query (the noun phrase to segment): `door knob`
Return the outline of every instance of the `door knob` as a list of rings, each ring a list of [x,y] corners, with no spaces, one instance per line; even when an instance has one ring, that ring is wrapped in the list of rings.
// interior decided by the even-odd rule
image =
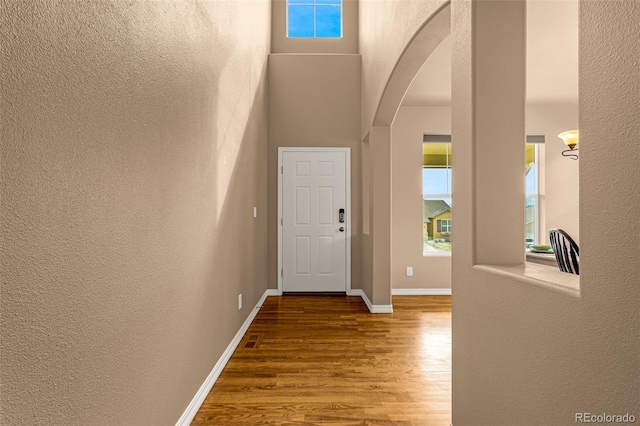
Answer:
[[[339,230],[340,232],[344,232],[344,227],[340,227]]]

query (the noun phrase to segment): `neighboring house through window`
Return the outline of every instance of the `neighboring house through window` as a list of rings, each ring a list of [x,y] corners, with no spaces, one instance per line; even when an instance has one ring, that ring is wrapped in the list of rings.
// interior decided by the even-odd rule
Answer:
[[[342,0],[287,0],[287,36],[293,38],[338,38],[342,37]]]

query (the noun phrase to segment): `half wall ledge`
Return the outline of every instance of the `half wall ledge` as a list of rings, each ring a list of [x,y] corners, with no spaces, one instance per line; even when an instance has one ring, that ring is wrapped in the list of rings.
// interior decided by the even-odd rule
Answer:
[[[554,268],[543,265],[529,263],[524,265],[507,266],[489,265],[481,264],[472,266],[474,269],[484,271],[492,274],[510,278],[517,281],[565,294],[576,298],[580,298],[580,282],[579,275],[564,273]]]

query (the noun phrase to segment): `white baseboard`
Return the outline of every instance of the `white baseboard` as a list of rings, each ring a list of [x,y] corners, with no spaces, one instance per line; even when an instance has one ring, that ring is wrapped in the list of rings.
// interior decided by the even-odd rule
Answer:
[[[372,305],[371,309],[370,307],[370,312],[373,313],[393,313],[393,306],[391,305]]]
[[[268,296],[273,296],[278,295],[277,289],[267,289],[245,321],[204,382],[181,417],[176,424],[178,426],[186,426],[190,424],[213,386],[239,344],[247,330],[256,316],[260,308]]]
[[[452,295],[451,288],[421,288],[417,289],[392,289],[392,295],[399,295],[397,296],[404,295]]]
[[[393,313],[393,305],[373,305],[368,298],[368,297],[364,291],[360,289],[352,289],[349,293],[350,296],[360,296],[363,300],[369,309],[370,313]]]

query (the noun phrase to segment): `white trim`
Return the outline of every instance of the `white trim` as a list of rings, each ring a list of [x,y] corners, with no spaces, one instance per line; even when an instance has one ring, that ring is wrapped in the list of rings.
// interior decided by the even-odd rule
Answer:
[[[277,271],[277,289],[278,295],[282,295],[283,289],[282,275],[281,273],[283,265],[282,254],[282,233],[283,227],[281,219],[282,217],[282,183],[283,152],[343,152],[346,154],[345,163],[345,170],[346,178],[345,182],[346,210],[347,211],[345,224],[347,229],[346,242],[346,293],[350,295],[351,287],[351,222],[351,154],[351,148],[346,147],[278,147],[278,207],[277,224],[278,222],[277,249],[278,264]]]
[[[370,307],[370,312],[375,314],[378,313],[393,313],[393,306],[391,305],[372,305],[371,309]]]
[[[277,289],[268,289],[265,291],[265,295],[263,295],[263,299],[258,303],[257,307],[261,307],[262,304],[266,298],[266,297],[275,296],[281,296],[281,294],[279,294]]]
[[[393,305],[373,305],[364,291],[360,289],[353,289],[346,294],[353,296],[359,296],[362,298],[370,312],[371,313],[393,313]]]
[[[256,316],[267,297],[277,295],[277,290],[273,289],[267,289],[234,337],[220,358],[217,362],[208,376],[176,424],[178,426],[186,426],[190,424],[213,386],[239,344],[247,330]]]
[[[392,289],[392,296],[395,295],[399,296],[406,295],[451,295],[451,288],[417,288],[415,289]]]
[[[478,264],[473,266],[474,270],[481,270],[496,275],[510,278],[520,282],[546,288],[575,297],[580,298],[580,275],[564,273],[560,272],[558,268],[553,268],[548,266],[530,262],[525,262],[525,265],[504,266],[498,265],[488,265]]]
[[[364,291],[360,289],[353,289],[346,294],[349,296],[360,296],[365,303],[371,313],[372,305]]]

